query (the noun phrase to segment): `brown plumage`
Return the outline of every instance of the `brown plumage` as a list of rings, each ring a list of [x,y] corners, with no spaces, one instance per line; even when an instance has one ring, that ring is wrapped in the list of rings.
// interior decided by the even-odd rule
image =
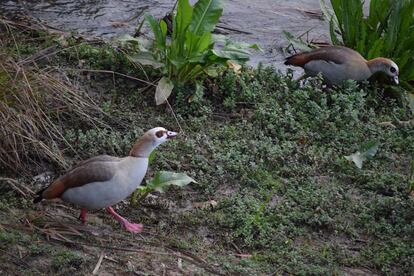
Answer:
[[[313,60],[323,60],[329,62],[333,62],[339,64],[347,63],[347,59],[352,59],[358,62],[365,60],[359,53],[351,49],[345,47],[329,46],[320,48],[307,52],[298,53],[286,58],[285,65],[291,65],[303,67],[309,62]]]
[[[393,80],[398,85],[398,67],[392,60],[380,57],[367,61],[357,52],[349,48],[333,46],[319,48],[308,52],[299,53],[286,58],[285,65],[290,65],[302,67],[308,76],[315,76],[319,73],[321,73],[327,83],[338,85],[344,81],[350,79],[358,81],[366,80],[367,79],[377,72],[383,72]]]

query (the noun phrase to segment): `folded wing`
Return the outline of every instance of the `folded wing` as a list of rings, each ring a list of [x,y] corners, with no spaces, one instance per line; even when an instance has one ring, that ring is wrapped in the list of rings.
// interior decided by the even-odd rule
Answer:
[[[121,158],[105,155],[101,155],[81,162],[64,175],[59,178],[46,188],[38,192],[38,196],[33,202],[38,202],[44,199],[51,199],[60,197],[66,190],[75,187],[83,186],[83,185],[94,182],[98,182],[109,181],[114,176],[116,168],[113,164],[120,162]]]

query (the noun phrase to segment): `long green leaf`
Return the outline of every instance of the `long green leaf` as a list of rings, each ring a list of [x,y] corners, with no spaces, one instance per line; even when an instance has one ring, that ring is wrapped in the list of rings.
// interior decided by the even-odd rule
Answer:
[[[402,2],[402,0],[397,0],[392,2],[391,7],[391,11],[388,23],[387,33],[386,31],[385,36],[385,50],[387,53],[392,55],[394,49],[396,45],[395,44],[397,41],[400,25],[401,22],[400,13]]]
[[[170,59],[176,59],[180,57],[184,57],[186,55],[185,50],[185,46],[186,34],[190,24],[191,19],[193,12],[193,7],[190,5],[188,0],[178,0],[177,10],[177,14],[173,20],[173,29],[172,40],[171,45],[172,45]]]
[[[221,16],[223,11],[223,1],[219,0],[199,0],[194,7],[193,14],[191,20],[189,29],[191,33],[198,36],[202,36],[204,33],[213,31]]]
[[[333,45],[338,45],[342,44],[340,43],[338,38],[335,32],[335,23],[334,16],[332,16],[332,19],[331,17],[329,24],[330,22],[330,33],[331,41]]]
[[[383,39],[378,39],[380,40],[376,40],[374,44],[373,44],[369,50],[367,57],[369,59],[375,58],[380,56],[384,45]]]
[[[173,39],[179,39],[185,37],[186,31],[190,24],[192,15],[193,13],[193,7],[190,5],[188,0],[178,0],[177,10],[177,14],[174,18],[176,23],[176,29],[173,30]]]
[[[191,56],[198,55],[205,51],[206,50],[211,46],[212,42],[212,34],[209,32],[204,33],[202,36],[198,36],[193,34],[189,31],[187,34],[186,40],[186,44],[188,51],[187,58],[190,58]]]
[[[150,25],[155,37],[155,39],[158,49],[163,50],[166,48],[166,37],[165,37],[162,29],[157,21],[153,16],[149,14],[145,14],[145,18],[146,20]]]

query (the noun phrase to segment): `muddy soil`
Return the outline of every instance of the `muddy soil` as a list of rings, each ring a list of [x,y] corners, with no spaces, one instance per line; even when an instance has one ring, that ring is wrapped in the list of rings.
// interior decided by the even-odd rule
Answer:
[[[283,64],[284,55],[280,48],[286,47],[288,43],[284,36],[282,31],[288,31],[297,36],[309,31],[309,40],[329,42],[328,23],[322,20],[319,0],[259,0],[255,1],[235,0],[228,0],[225,4],[224,14],[219,25],[221,32],[237,40],[252,43],[256,43],[262,47],[263,52],[254,54],[250,62],[251,66],[261,62],[268,64],[272,64],[283,71],[287,69]],[[148,12],[158,17],[163,17],[173,6],[176,0],[146,0],[142,1],[120,0],[69,1],[63,0],[25,1],[10,0],[0,3],[0,13],[8,13],[23,12],[42,20],[59,29],[73,30],[82,34],[92,35],[107,38],[111,38],[124,33],[133,33],[136,27],[142,19],[143,13]]]

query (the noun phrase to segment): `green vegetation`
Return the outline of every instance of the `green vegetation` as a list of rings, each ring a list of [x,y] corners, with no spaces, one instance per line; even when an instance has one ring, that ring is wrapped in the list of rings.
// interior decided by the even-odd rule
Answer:
[[[164,168],[185,171],[196,178],[199,183],[191,185],[197,194],[192,194],[192,201],[201,202],[213,199],[219,204],[216,208],[195,210],[185,215],[168,212],[159,231],[173,231],[171,243],[177,246],[177,240],[200,253],[206,249],[201,237],[189,239],[182,229],[193,232],[206,227],[219,247],[208,247],[209,261],[221,263],[227,272],[236,271],[247,274],[270,273],[276,269],[281,272],[297,274],[327,274],[340,273],[344,267],[367,267],[374,271],[409,273],[412,266],[412,226],[414,202],[408,195],[409,167],[414,151],[414,127],[409,124],[390,126],[381,123],[409,120],[411,114],[393,101],[370,96],[364,89],[351,81],[334,90],[323,90],[320,81],[316,80],[302,87],[289,76],[278,75],[273,68],[260,68],[244,71],[240,76],[231,72],[223,73],[212,85],[206,85],[206,96],[191,104],[175,105],[185,119],[185,136],[165,146],[159,153],[151,167],[152,172]],[[358,151],[367,139],[381,142],[377,154],[365,162],[361,170],[344,157]],[[161,120],[166,124],[174,124],[173,120],[161,111],[149,110],[149,125]],[[236,244],[241,253],[249,253],[253,256],[239,261],[225,254],[237,252],[231,244]],[[166,196],[176,202],[185,201],[186,191],[176,190]],[[111,152],[104,141],[114,139],[103,135],[98,145],[105,152]],[[84,131],[85,139],[94,141],[92,131]],[[117,109],[128,104],[128,97],[117,103]],[[93,153],[96,148],[84,147],[86,156]],[[132,137],[133,130],[126,130],[126,137]],[[122,136],[113,136],[122,143]],[[193,105],[205,108],[193,110]],[[134,125],[143,123],[138,119]]]
[[[404,81],[413,83],[414,79],[414,69],[412,65],[414,61],[414,49],[412,46],[414,43],[414,0],[374,0],[370,1],[369,13],[368,17],[364,17],[363,6],[364,1],[360,0],[330,0],[335,14],[328,13],[325,6],[324,0],[321,0],[321,5],[324,9],[326,14],[330,20],[331,36],[332,43],[336,45],[343,45],[356,50],[366,58],[370,59],[381,56],[393,59],[398,65],[400,69],[400,79]],[[339,33],[340,37],[338,37],[337,32]]]
[[[52,268],[56,271],[61,273],[59,274],[63,274],[63,272],[67,273],[71,271],[73,272],[77,271],[77,270],[82,263],[82,259],[78,254],[71,251],[65,250],[63,251],[58,252],[53,256],[52,263]],[[68,266],[71,269],[67,269]]]
[[[95,92],[94,97],[109,116],[98,117],[106,124],[91,125],[82,121],[64,120],[57,121],[65,141],[75,149],[62,151],[66,160],[77,160],[100,154],[125,155],[138,136],[151,127],[161,125],[171,129],[183,128],[177,139],[162,146],[151,165],[148,177],[152,178],[159,169],[187,173],[198,182],[179,189],[170,186],[168,193],[145,198],[138,207],[119,205],[120,211],[146,227],[142,235],[130,235],[120,230],[118,225],[101,212],[89,214],[92,218],[86,227],[76,221],[79,212],[63,204],[32,205],[29,194],[22,186],[35,190],[39,188],[30,178],[18,179],[14,186],[1,180],[0,215],[0,269],[8,274],[91,274],[102,252],[106,255],[98,272],[118,274],[127,270],[163,275],[163,271],[193,275],[216,274],[268,275],[273,274],[318,275],[344,274],[351,270],[364,273],[409,275],[414,265],[414,201],[407,188],[413,182],[414,130],[411,113],[392,99],[379,97],[370,87],[350,81],[332,89],[324,89],[320,79],[312,79],[302,86],[290,74],[282,75],[273,68],[259,66],[255,69],[245,68],[238,75],[232,71],[220,71],[213,82],[210,78],[204,82],[204,94],[192,98],[191,104],[183,100],[194,88],[190,85],[177,85],[172,108],[178,120],[165,108],[154,108],[152,96],[145,92],[146,84],[118,75],[108,79],[106,73],[85,74],[74,71],[66,77]],[[126,63],[125,56],[105,45],[95,46],[83,43],[71,45],[37,66],[39,70],[58,64],[81,69],[117,70],[122,74],[144,74]],[[13,59],[24,59],[36,53],[35,41],[23,38],[29,34],[15,34],[16,39],[4,44],[5,50],[15,49],[15,41],[22,42],[28,50],[23,54],[10,53]],[[26,154],[43,163],[48,170],[59,170],[51,157],[39,157],[33,148],[28,147]],[[359,160],[365,159],[361,169],[345,158],[360,151]],[[147,71],[149,81],[156,80],[157,71]],[[46,170],[35,167],[33,176]],[[66,142],[56,146],[65,149]],[[98,60],[101,54],[105,62]]]
[[[153,49],[146,50],[141,47],[146,44],[142,38],[135,38],[127,37],[122,40],[140,44],[142,46],[134,49],[139,51],[129,54],[132,61],[147,65],[151,65],[157,68],[161,67],[161,73],[164,77],[159,82],[157,87],[155,96],[157,104],[163,104],[170,95],[175,85],[181,85],[194,82],[197,90],[202,90],[201,80],[206,76],[218,75],[218,67],[226,65],[228,60],[233,60],[233,62],[246,62],[249,58],[248,48],[255,48],[255,45],[246,45],[242,43],[234,43],[220,36],[213,36],[212,32],[218,22],[223,10],[223,0],[200,0],[192,7],[187,0],[178,0],[176,13],[172,15],[172,25],[171,40],[167,38],[168,31],[166,22],[162,20],[159,22],[152,16],[148,14],[144,17],[150,25],[155,38]],[[220,42],[225,45],[220,49],[215,48],[216,42]]]
[[[190,177],[183,173],[179,173],[163,171],[160,171],[155,174],[154,178],[148,181],[145,186],[141,186],[136,190],[138,191],[131,196],[131,204],[137,205],[143,201],[150,193],[156,191],[162,193],[166,191],[168,187],[174,185],[174,186],[183,187],[191,183],[196,183],[196,181]]]
[[[13,232],[8,232],[4,230],[1,229],[0,232],[0,244],[2,249],[6,249],[5,248],[8,244],[12,244],[15,243],[18,237],[18,235]]]

